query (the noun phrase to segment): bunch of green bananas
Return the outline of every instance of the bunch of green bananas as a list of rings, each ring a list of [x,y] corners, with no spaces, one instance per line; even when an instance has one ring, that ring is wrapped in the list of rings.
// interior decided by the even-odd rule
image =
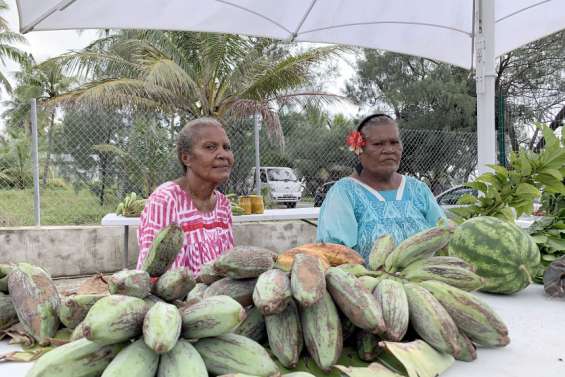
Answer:
[[[119,203],[116,210],[116,214],[127,217],[139,217],[145,206],[146,200],[142,198],[138,198],[136,192],[131,193],[126,195],[123,202]]]
[[[239,203],[238,198],[236,194],[227,194],[226,196],[230,202],[233,217],[234,216],[244,215],[245,213],[244,209],[239,206],[238,201]]]
[[[406,333],[410,324],[419,336],[438,351],[453,355],[457,360],[470,361],[476,359],[476,345],[487,347],[498,347],[507,345],[510,341],[507,327],[499,316],[484,302],[469,292],[481,288],[483,281],[474,271],[473,266],[458,258],[451,256],[436,256],[436,253],[446,246],[451,236],[451,228],[444,226],[437,226],[412,236],[396,246],[393,238],[388,234],[377,239],[370,254],[367,268],[361,265],[344,265],[337,267],[347,271],[356,276],[365,288],[372,292],[381,304],[387,331],[382,337],[386,340],[400,341]]]

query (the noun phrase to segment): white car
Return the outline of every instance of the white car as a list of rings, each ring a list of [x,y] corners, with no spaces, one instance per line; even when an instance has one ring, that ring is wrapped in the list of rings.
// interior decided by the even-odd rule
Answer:
[[[267,185],[269,188],[271,200],[276,203],[285,205],[289,208],[295,208],[297,204],[301,199],[304,188],[304,183],[298,179],[293,169],[288,167],[260,167],[260,177],[262,185]],[[251,168],[250,173],[246,181],[248,190],[248,192],[252,192],[255,184],[255,168]]]
[[[445,210],[456,207],[461,207],[457,203],[461,196],[468,194],[475,196],[478,196],[478,191],[474,189],[461,185],[449,189],[437,195],[436,199],[439,205]]]

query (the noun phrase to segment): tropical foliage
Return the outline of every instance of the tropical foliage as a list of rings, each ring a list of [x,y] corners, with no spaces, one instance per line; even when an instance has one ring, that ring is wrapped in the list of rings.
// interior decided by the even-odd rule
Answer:
[[[81,86],[57,98],[58,102],[71,101],[89,105],[136,110],[150,110],[190,118],[202,116],[213,116],[227,121],[232,118],[243,119],[259,114],[270,131],[282,142],[282,136],[277,107],[282,104],[301,102],[305,100],[326,101],[332,96],[311,90],[310,84],[314,67],[325,60],[335,57],[341,50],[336,47],[326,47],[311,49],[301,53],[293,53],[287,48],[283,48],[271,41],[231,35],[153,31],[124,31],[96,41],[82,51],[62,56],[56,60],[85,83]]]

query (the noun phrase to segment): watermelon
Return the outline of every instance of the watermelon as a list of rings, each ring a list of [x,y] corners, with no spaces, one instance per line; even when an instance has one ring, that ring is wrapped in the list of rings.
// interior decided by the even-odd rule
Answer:
[[[540,262],[540,252],[534,240],[517,226],[493,217],[482,216],[469,219],[457,227],[448,245],[448,251],[449,255],[461,258],[476,267],[476,273],[484,279],[485,283],[481,290],[487,292],[503,294],[513,294],[525,288],[530,284]]]

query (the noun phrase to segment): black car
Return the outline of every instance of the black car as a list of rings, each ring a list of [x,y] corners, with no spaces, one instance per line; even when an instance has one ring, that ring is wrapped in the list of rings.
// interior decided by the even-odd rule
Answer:
[[[329,181],[318,187],[316,190],[314,198],[314,207],[319,207],[323,204],[322,203],[325,198],[327,193],[336,181]]]

